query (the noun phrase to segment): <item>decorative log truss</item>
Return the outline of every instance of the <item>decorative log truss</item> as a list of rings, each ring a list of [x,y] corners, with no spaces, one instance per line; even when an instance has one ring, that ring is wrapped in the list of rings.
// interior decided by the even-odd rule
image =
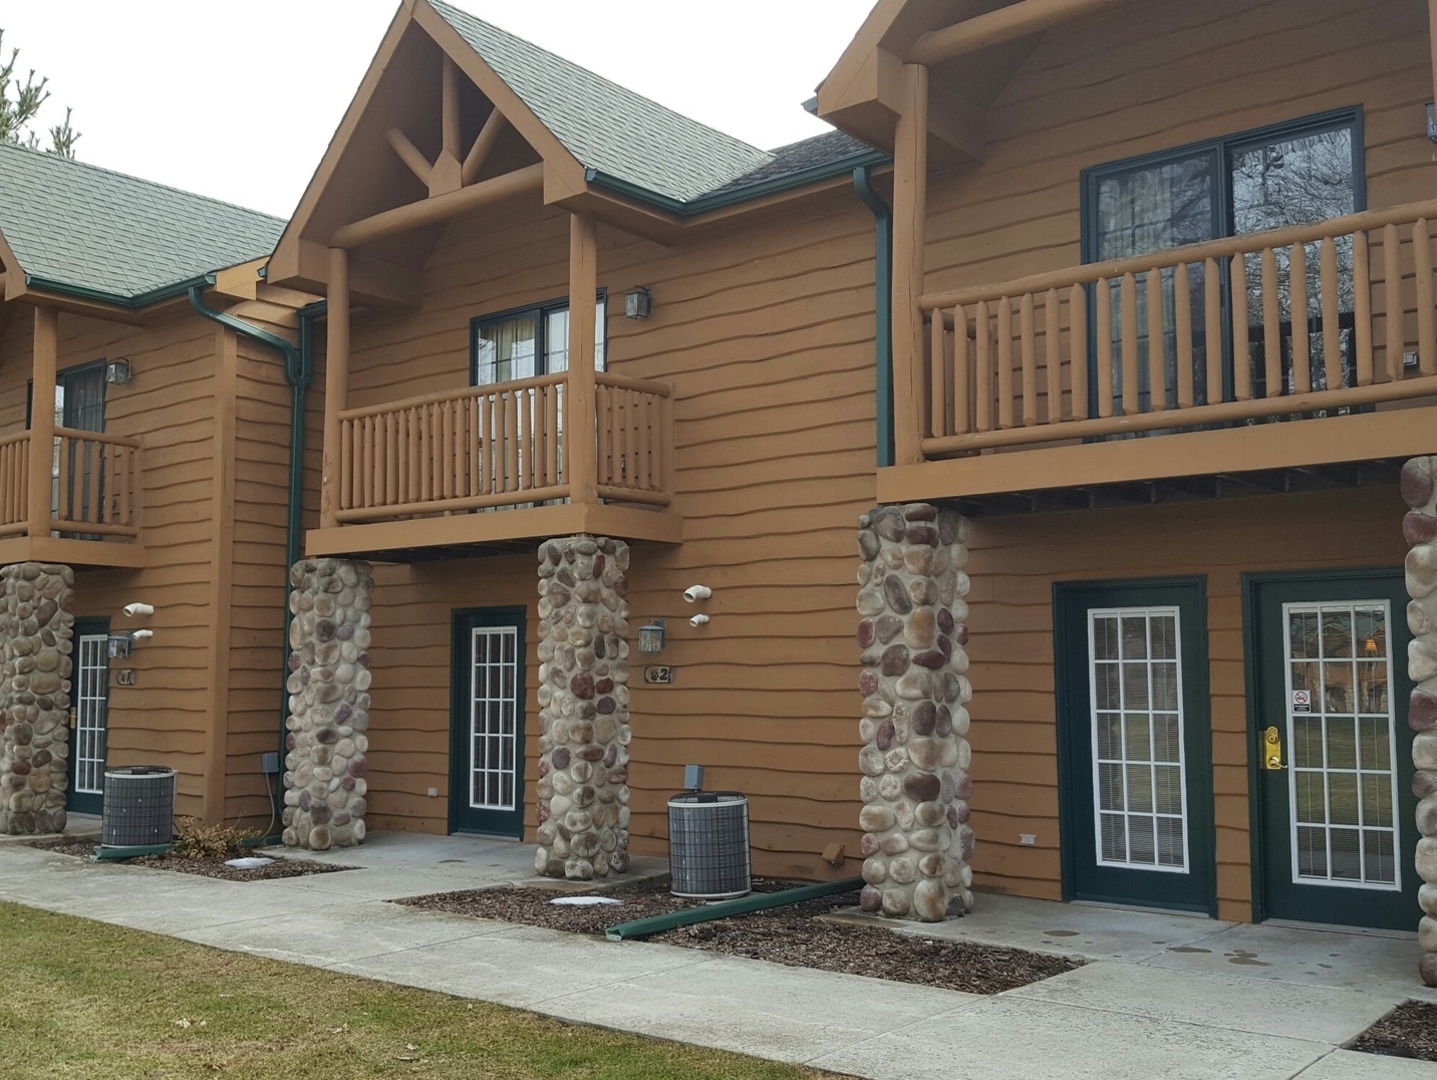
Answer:
[[[459,216],[502,201],[543,190],[543,162],[477,181],[508,123],[496,105],[466,152],[461,144],[459,67],[446,55],[442,65],[441,149],[432,163],[401,128],[386,132],[387,144],[428,190],[428,197],[338,227],[328,243],[328,336],[320,546],[335,542],[331,530],[357,525],[403,531],[394,542],[417,548],[433,543],[435,519],[504,508],[517,515],[551,513],[555,501],[600,513],[615,510],[604,502],[659,508],[669,505],[672,489],[672,396],[668,384],[629,379],[595,370],[594,306],[573,304],[569,316],[568,369],[565,373],[356,409],[349,405],[352,288],[355,264],[368,258],[355,250],[382,239]],[[571,211],[569,296],[592,297],[598,289],[596,222],[591,212]],[[478,532],[495,531],[488,516],[473,518]],[[662,528],[674,531],[666,514]]]

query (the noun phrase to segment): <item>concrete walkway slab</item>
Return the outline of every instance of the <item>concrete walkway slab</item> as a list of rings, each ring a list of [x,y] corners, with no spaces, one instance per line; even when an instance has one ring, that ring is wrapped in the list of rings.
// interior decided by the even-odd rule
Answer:
[[[539,1011],[540,1002],[575,993],[596,991],[666,970],[702,965],[709,957],[701,952],[651,944],[628,949],[597,939],[538,928],[501,925],[501,932],[476,935],[435,945],[373,955],[331,966],[331,970]],[[426,918],[433,913],[415,911],[413,917]]]
[[[561,1018],[779,1060],[804,1063],[841,1047],[851,1047],[913,1022],[985,1000],[979,996],[800,968],[790,968],[742,958],[708,955],[701,967],[682,967],[604,987],[602,992],[578,994],[542,1002],[541,1011]]]
[[[1337,1049],[1297,1075],[1299,1080],[1433,1080],[1437,1075],[1437,1063],[1376,1055]]]
[[[1179,971],[1100,960],[1085,967],[1008,992],[1004,997],[1041,1004],[1064,1005],[1229,1030],[1339,1045],[1353,1038],[1404,999],[1397,995],[1382,995],[1330,988],[1316,989],[1284,983],[1273,984],[1240,976]]]
[[[1414,977],[1418,953],[1413,935],[1352,933],[1265,923],[1232,925],[1198,943],[1196,947],[1165,949],[1162,954],[1145,962],[1152,966],[1190,972],[1240,974],[1262,982],[1360,990],[1387,998],[1415,998],[1437,1002],[1437,989],[1422,987]]]
[[[450,916],[440,919],[412,917],[408,908],[332,905],[287,913],[280,918],[253,918],[173,932],[177,936],[200,944],[313,966],[331,966],[375,955],[409,951],[433,945],[441,946],[465,938],[504,931],[508,924]]]
[[[916,1023],[851,1048],[810,1060],[814,1067],[883,1080],[987,1080],[999,1077],[1020,1077],[1024,1080],[1213,1080],[1287,1080],[1331,1050],[1322,1043],[1265,1036],[1125,1014],[1003,997]]]

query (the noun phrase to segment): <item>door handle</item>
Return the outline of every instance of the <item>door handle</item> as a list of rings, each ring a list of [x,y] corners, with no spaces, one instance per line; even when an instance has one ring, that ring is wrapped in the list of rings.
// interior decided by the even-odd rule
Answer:
[[[1270,726],[1263,732],[1263,768],[1268,771],[1278,771],[1286,769],[1286,765],[1282,762],[1282,752],[1280,730],[1275,726]]]

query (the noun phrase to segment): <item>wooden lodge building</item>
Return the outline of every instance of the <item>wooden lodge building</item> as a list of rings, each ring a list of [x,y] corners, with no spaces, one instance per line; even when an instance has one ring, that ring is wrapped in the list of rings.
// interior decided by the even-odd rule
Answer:
[[[539,873],[599,877],[666,848],[666,805],[689,763],[706,767],[706,788],[747,794],[755,871],[811,879],[863,872],[865,907],[925,919],[971,905],[974,890],[1176,908],[1225,918],[1411,927],[1437,955],[1437,570],[1437,326],[1433,292],[1435,13],[1418,0],[880,0],[809,104],[836,131],[767,153],[698,124],[437,0],[405,0],[288,225],[145,185],[150,198],[205,206],[207,247],[142,281],[93,285],[159,236],[119,234],[61,276],[38,261],[114,224],[82,184],[58,196],[38,172],[138,183],[19,150],[0,150],[6,292],[0,404],[0,549],[7,570],[73,567],[76,671],[88,636],[114,632],[122,602],[152,602],[154,637],[132,649],[133,688],[110,681],[109,762],[176,764],[183,812],[262,825],[272,814],[258,757],[275,743],[285,679],[284,839],[302,847],[357,843],[372,829],[509,835],[536,845]],[[132,383],[107,385],[103,439],[69,413],[25,418],[26,384],[45,397],[82,365],[128,357]],[[302,558],[287,560],[284,506],[303,527]],[[11,185],[52,194],[25,213],[9,204]],[[6,587],[0,638],[24,627]],[[287,645],[281,582],[291,560]]]

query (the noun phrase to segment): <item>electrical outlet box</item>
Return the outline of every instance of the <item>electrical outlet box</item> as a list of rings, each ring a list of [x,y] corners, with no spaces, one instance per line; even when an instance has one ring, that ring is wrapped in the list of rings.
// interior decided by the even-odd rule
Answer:
[[[429,787],[426,793],[427,797],[434,798],[438,798],[438,789],[435,787]]]
[[[688,791],[699,791],[703,789],[704,775],[704,767],[699,765],[685,765],[683,786]]]
[[[1025,846],[1036,846],[1036,834],[1020,834],[1020,845]]]
[[[262,774],[268,776],[280,773],[279,753],[271,751],[261,754],[261,770]]]

